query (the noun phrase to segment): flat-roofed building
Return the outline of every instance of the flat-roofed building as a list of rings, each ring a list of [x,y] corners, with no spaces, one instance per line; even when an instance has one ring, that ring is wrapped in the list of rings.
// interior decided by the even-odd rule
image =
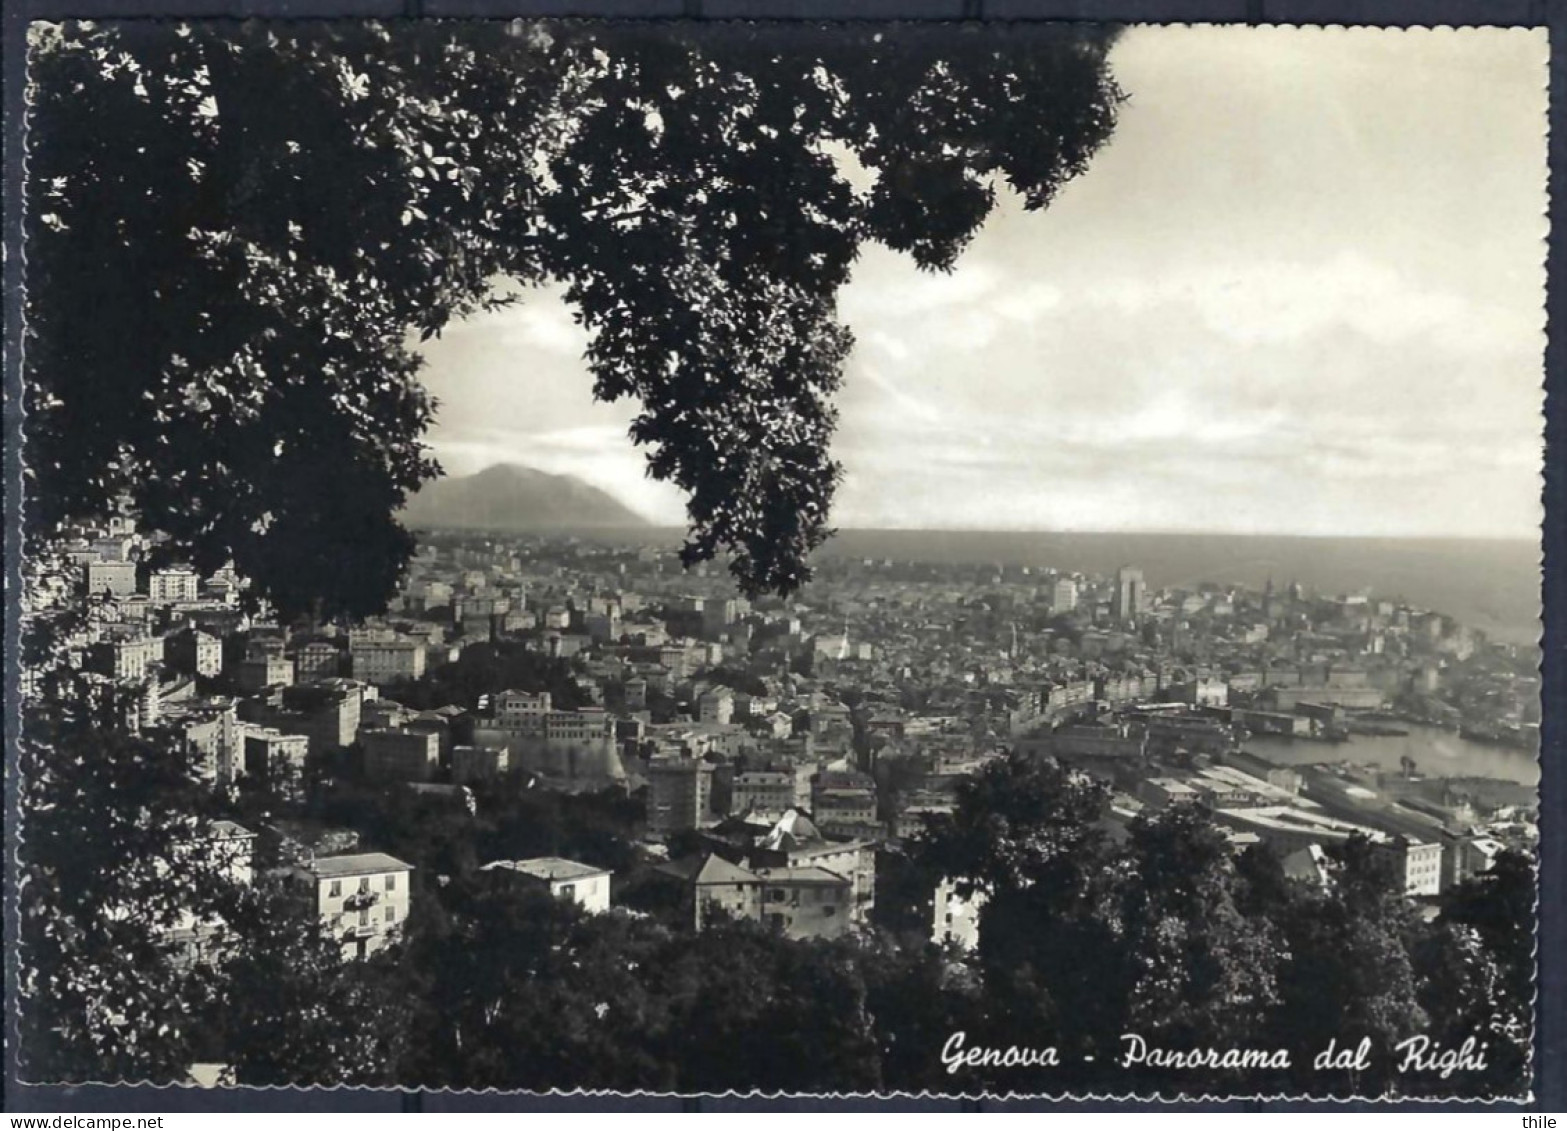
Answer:
[[[418,679],[423,676],[426,666],[426,645],[424,641],[405,638],[386,640],[370,639],[355,641],[351,648],[351,665],[354,678],[378,685],[397,681]]]
[[[611,871],[559,857],[539,857],[516,861],[500,860],[483,865],[481,870],[497,875],[510,875],[522,882],[546,891],[553,897],[570,900],[589,913],[605,912],[611,908]]]
[[[1385,697],[1381,688],[1366,687],[1294,686],[1269,688],[1261,697],[1276,711],[1292,711],[1302,704],[1337,706],[1349,709],[1378,709],[1384,705]]]
[[[541,733],[544,727],[544,720],[553,711],[550,692],[533,692],[509,690],[496,695],[493,708],[494,723],[499,728],[520,733]]]
[[[97,560],[86,563],[85,582],[89,597],[121,597],[133,595],[137,589],[137,565],[134,561],[114,560]]]
[[[335,643],[323,640],[313,640],[299,646],[294,653],[296,677],[300,682],[310,682],[339,677],[342,673],[343,652]]]
[[[164,645],[160,638],[143,635],[134,635],[100,642],[92,646],[89,653],[90,666],[93,670],[119,681],[138,682],[146,678],[151,670],[163,659]]]
[[[223,654],[222,642],[218,637],[194,627],[188,627],[166,638],[164,642],[164,660],[172,670],[213,678],[222,672]]]
[[[144,732],[149,736],[168,742],[191,757],[190,771],[196,778],[206,784],[227,788],[236,775],[238,756],[242,756],[239,746],[239,726],[234,702],[227,699],[203,699],[171,704],[162,708],[158,724]]]
[[[1443,856],[1441,844],[1414,841],[1402,836],[1396,836],[1378,846],[1378,850],[1389,859],[1408,896],[1437,896],[1443,889]]]
[[[726,687],[713,688],[699,696],[697,703],[700,722],[727,724],[733,719],[734,699],[732,691]]]
[[[1140,761],[1146,753],[1146,736],[1125,726],[1108,726],[1089,724],[1070,724],[1058,728],[1049,734],[1049,749],[1054,756],[1066,759],[1129,761]]]
[[[648,828],[651,833],[662,834],[701,827],[710,819],[710,802],[714,767],[700,759],[671,758],[653,760],[648,767]]]
[[[280,654],[255,654],[241,661],[235,668],[235,681],[243,690],[253,692],[276,686],[291,686],[294,681],[295,670],[293,659]]]
[[[200,579],[195,570],[187,566],[173,566],[152,571],[148,578],[148,597],[155,604],[194,603],[199,599]]]
[[[1375,842],[1386,840],[1386,835],[1372,829],[1333,817],[1317,809],[1296,805],[1277,805],[1252,808],[1222,808],[1214,811],[1217,822],[1239,831],[1254,833],[1271,846],[1282,856],[1311,845],[1328,846],[1345,843],[1352,835],[1362,835]]]
[[[241,724],[244,775],[263,784],[268,789],[285,798],[298,799],[303,796],[303,776],[308,754],[308,738],[303,735],[285,734],[273,728]]]
[[[429,781],[439,768],[440,736],[435,731],[385,727],[381,728],[362,728],[357,736],[364,753],[365,776],[372,781]]]

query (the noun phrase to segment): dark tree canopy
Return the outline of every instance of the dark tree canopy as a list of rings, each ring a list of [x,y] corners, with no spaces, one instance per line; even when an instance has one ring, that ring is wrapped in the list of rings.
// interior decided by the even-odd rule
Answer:
[[[948,269],[990,211],[1003,182],[1041,209],[1109,137],[1121,96],[1105,65],[1114,31],[1091,27],[715,25],[459,22],[395,28],[370,23],[149,23],[42,27],[32,42],[28,220],[28,518],[35,537],[129,495],[145,521],[203,569],[231,560],[281,612],[360,615],[381,609],[412,549],[396,514],[410,492],[439,472],[420,439],[434,415],[410,332],[428,336],[518,284],[558,281],[591,337],[587,357],[598,398],[639,401],[631,438],[648,449],[650,475],[677,483],[689,496],[688,564],[723,554],[744,591],[788,593],[808,577],[807,556],[824,540],[839,468],[830,457],[834,396],[852,340],[834,302],[865,240],[910,253],[923,268]]]

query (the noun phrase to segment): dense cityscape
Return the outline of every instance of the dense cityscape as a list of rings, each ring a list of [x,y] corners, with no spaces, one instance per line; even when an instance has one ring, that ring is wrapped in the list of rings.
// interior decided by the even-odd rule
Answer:
[[[83,604],[84,622],[64,643],[74,666],[122,707],[127,727],[196,754],[201,778],[220,791],[264,787],[283,800],[301,801],[312,758],[374,783],[405,783],[433,794],[508,775],[531,788],[576,792],[613,788],[642,796],[647,845],[726,822],[756,827],[806,812],[820,835],[875,847],[918,831],[921,815],[949,808],[952,782],[1009,750],[1058,758],[1115,786],[1119,817],[1189,799],[1218,811],[1239,846],[1265,838],[1287,853],[1342,839],[1356,830],[1409,845],[1411,895],[1431,895],[1483,867],[1498,843],[1525,847],[1533,823],[1532,787],[1405,761],[1395,769],[1354,762],[1354,736],[1407,735],[1412,725],[1532,752],[1538,740],[1539,684],[1534,649],[1494,643],[1439,613],[1368,595],[1317,596],[1287,582],[1258,593],[1221,585],[1152,593],[1135,566],[1108,577],[1061,576],[1045,568],[830,561],[800,600],[745,602],[718,570],[682,571],[674,553],[576,538],[507,540],[454,533],[428,539],[389,615],[350,627],[289,626],[240,610],[242,579],[141,562],[156,547],[123,521],[66,544],[75,574],[50,578],[53,605]],[[520,655],[535,658],[533,684],[469,693],[448,672],[493,679]],[[1252,736],[1321,744],[1298,770],[1246,750]],[[1442,866],[1416,883],[1415,861],[1428,855]]]
[[[951,956],[979,949],[987,889],[973,877],[918,869],[922,842],[958,809],[965,785],[1005,764],[1052,765],[1104,792],[1096,826],[1114,843],[1138,824],[1186,806],[1205,815],[1237,860],[1256,845],[1271,850],[1288,881],[1327,891],[1346,845],[1366,844],[1418,918],[1437,916],[1441,895],[1488,871],[1504,851],[1533,852],[1537,819],[1533,753],[1540,713],[1534,650],[1494,642],[1441,614],[1376,594],[1318,595],[1283,578],[1259,591],[1214,583],[1183,590],[1153,589],[1134,565],[1107,576],[1067,575],[1039,567],[828,559],[798,598],[744,601],[720,569],[682,569],[675,552],[602,538],[427,534],[388,613],[359,624],[279,624],[230,569],[202,577],[125,517],[68,531],[34,579],[33,624],[53,626],[54,660],[29,674],[28,693],[89,703],[97,724],[181,757],[202,792],[203,839],[236,885],[266,874],[350,964],[393,950],[457,874],[552,897],[588,915],[656,916],[686,932],[746,919],[786,940],[835,940],[911,929]],[[1520,761],[1510,780],[1405,754],[1393,765],[1356,760],[1363,740],[1415,734],[1480,741]],[[159,935],[185,965],[222,960],[230,941],[223,917],[184,912]],[[472,835],[458,850],[431,830],[518,803],[535,807],[497,836]]]

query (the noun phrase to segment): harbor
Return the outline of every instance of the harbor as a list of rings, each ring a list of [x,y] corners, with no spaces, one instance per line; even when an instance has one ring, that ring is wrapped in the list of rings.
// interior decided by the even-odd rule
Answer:
[[[1260,734],[1247,739],[1246,748],[1279,765],[1294,766],[1343,761],[1372,765],[1385,772],[1402,772],[1405,758],[1413,760],[1418,774],[1425,777],[1491,778],[1537,788],[1540,771],[1537,753],[1474,741],[1450,730],[1420,724],[1403,724],[1396,728],[1404,733],[1367,734],[1352,733],[1328,750],[1320,743]]]

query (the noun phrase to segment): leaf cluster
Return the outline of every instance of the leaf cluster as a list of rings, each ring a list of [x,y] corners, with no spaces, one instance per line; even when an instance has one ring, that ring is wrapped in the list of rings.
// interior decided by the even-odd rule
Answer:
[[[647,450],[649,475],[682,487],[688,501],[687,565],[723,554],[746,593],[790,593],[809,577],[808,556],[824,539],[840,468],[830,455],[836,393],[853,338],[836,317],[836,298],[866,240],[909,253],[925,269],[947,270],[990,212],[1002,184],[1041,209],[1110,136],[1121,96],[1105,65],[1114,31],[1061,25],[1008,27],[649,25],[537,21],[425,23],[416,33],[353,23],[74,23],[36,28],[31,42],[27,240],[28,521],[36,541],[68,519],[102,514],[125,496],[176,551],[207,572],[231,561],[283,615],[360,616],[382,609],[413,549],[396,515],[410,494],[439,471],[421,440],[437,409],[421,382],[416,340],[544,281],[559,282],[590,338],[586,356],[597,398],[639,402],[630,438]]]

